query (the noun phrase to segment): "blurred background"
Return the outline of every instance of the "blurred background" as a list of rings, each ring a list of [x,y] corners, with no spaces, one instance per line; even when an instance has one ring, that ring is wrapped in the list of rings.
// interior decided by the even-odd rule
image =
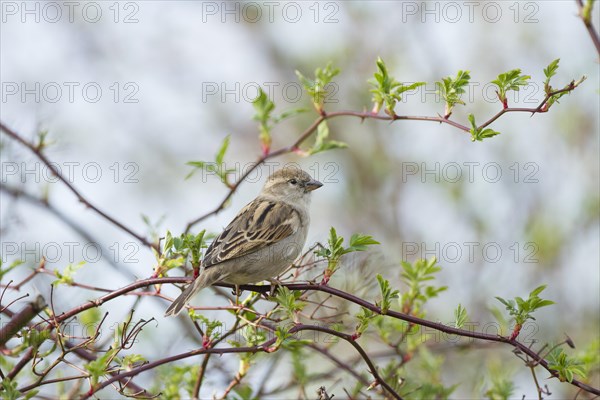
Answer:
[[[40,131],[48,131],[48,155],[78,189],[98,207],[141,234],[163,236],[167,230],[179,235],[190,221],[217,207],[228,190],[214,175],[197,173],[188,179],[188,161],[212,161],[226,135],[232,137],[225,164],[241,172],[261,155],[252,101],[262,86],[276,105],[275,114],[301,107],[308,111],[277,125],[273,130],[273,149],[290,145],[316,117],[308,96],[300,91],[295,69],[307,76],[330,62],[341,69],[324,109],[363,111],[372,107],[369,83],[378,55],[385,60],[391,75],[401,82],[426,81],[428,85],[406,95],[395,111],[400,115],[441,115],[445,105],[435,94],[434,82],[463,69],[471,71],[472,83],[451,118],[468,126],[467,113],[474,113],[480,124],[501,109],[490,82],[500,73],[516,68],[531,76],[531,85],[509,95],[510,106],[535,107],[544,99],[543,70],[553,59],[562,59],[552,85],[559,88],[585,74],[589,79],[545,114],[510,113],[490,126],[502,135],[473,144],[468,134],[447,125],[415,121],[387,122],[340,117],[330,121],[331,138],[347,143],[349,148],[303,157],[294,154],[274,159],[243,184],[224,211],[193,228],[217,233],[259,190],[269,171],[295,161],[326,185],[313,196],[312,223],[307,246],[326,241],[331,225],[346,238],[356,231],[374,236],[382,244],[365,256],[349,258],[331,284],[351,290],[362,286],[367,300],[376,301],[375,273],[380,273],[400,289],[400,261],[436,256],[443,269],[435,283],[449,288],[427,306],[427,319],[451,323],[458,302],[467,308],[470,320],[482,328],[495,321],[489,309],[500,305],[493,297],[524,296],[540,284],[549,284],[542,296],[558,303],[537,312],[526,339],[558,343],[567,333],[581,350],[600,339],[600,256],[599,81],[598,56],[578,14],[575,1],[529,2],[216,2],[164,1],[47,3],[2,1],[1,37],[2,122],[32,141]],[[88,262],[77,274],[77,280],[112,289],[151,275],[156,261],[149,250],[81,205],[30,152],[1,134],[2,184],[48,200],[65,218],[3,190],[0,196],[2,261],[22,260],[34,267],[44,255],[47,268],[63,270],[69,263]],[[443,350],[442,380],[448,385],[459,384],[452,398],[482,397],[488,385],[486,369],[501,363],[514,375],[516,397],[537,398],[529,370],[504,346],[488,350]],[[149,360],[196,347],[178,322],[161,317],[168,303],[148,298],[136,305],[140,317],[158,319],[140,338]],[[235,355],[213,361],[230,372],[208,377],[201,392],[205,398],[223,390],[238,367]],[[63,286],[54,299],[56,310],[65,311],[93,296],[91,292]],[[122,321],[135,299],[126,297],[101,307],[113,322]],[[555,399],[574,395],[573,387],[547,380]],[[53,278],[37,276],[30,290],[48,296]],[[314,383],[329,386],[341,399],[347,380]],[[263,363],[245,382],[252,385],[270,365]],[[205,291],[194,303],[210,301],[211,291]],[[153,381],[152,372],[139,377],[141,383]],[[17,281],[29,272],[25,269],[10,276]],[[179,291],[173,286],[163,288],[171,296]],[[293,390],[277,395],[297,397]],[[600,386],[597,374],[590,383]],[[599,24],[597,8],[592,21]],[[74,226],[89,234],[83,237]]]

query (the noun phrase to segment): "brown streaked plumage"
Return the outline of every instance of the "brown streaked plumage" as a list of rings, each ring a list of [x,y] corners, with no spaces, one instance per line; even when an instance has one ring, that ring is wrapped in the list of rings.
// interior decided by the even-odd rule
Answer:
[[[243,208],[217,238],[211,243],[204,256],[201,273],[168,308],[165,315],[177,315],[195,294],[204,288],[220,281],[240,285],[274,278],[285,270],[301,252],[305,242],[310,220],[308,212],[310,201],[310,192],[322,186],[307,173],[297,168],[289,167],[277,171],[268,178],[259,196]]]
[[[286,203],[279,203],[274,200],[263,200],[259,198],[243,208],[238,215],[212,243],[204,256],[203,264],[205,269],[224,261],[233,259],[259,250],[271,244],[279,241],[293,234],[300,225],[300,215],[298,211]],[[244,228],[239,225],[243,220],[245,224]]]

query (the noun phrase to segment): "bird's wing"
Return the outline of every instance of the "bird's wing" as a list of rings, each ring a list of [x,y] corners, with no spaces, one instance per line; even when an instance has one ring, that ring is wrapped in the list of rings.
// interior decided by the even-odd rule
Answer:
[[[205,254],[203,262],[204,268],[255,252],[294,234],[301,226],[300,214],[296,209],[288,204],[268,199],[257,198],[242,209],[234,219],[211,244]]]

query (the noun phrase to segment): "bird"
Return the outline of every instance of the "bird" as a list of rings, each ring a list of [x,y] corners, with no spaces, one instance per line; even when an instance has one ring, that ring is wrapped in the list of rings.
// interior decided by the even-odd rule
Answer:
[[[287,166],[276,171],[268,177],[259,195],[239,211],[232,221],[214,240],[207,249],[204,256],[200,273],[197,277],[172,303],[165,312],[165,316],[176,316],[200,290],[218,282],[240,285],[259,282],[265,280],[271,280],[280,274],[300,255],[306,241],[310,220],[309,211],[312,192],[324,185],[302,169],[294,166]]]

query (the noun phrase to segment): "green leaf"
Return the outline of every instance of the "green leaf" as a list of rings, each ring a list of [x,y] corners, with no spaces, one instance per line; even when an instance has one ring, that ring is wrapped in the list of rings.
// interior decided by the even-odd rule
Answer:
[[[545,82],[549,82],[550,78],[554,76],[556,73],[560,60],[560,58],[554,60],[543,70],[545,77],[546,75],[547,81]]]
[[[256,326],[251,325],[247,325],[242,331],[242,337],[246,339],[246,344],[249,346],[258,346],[266,340],[266,333],[262,330],[261,330]],[[254,354],[249,353],[242,356],[243,357],[252,357]]]
[[[315,79],[310,79],[304,76],[300,71],[296,70],[296,75],[306,91],[312,98],[313,105],[318,112],[322,112],[324,102],[329,92],[328,86],[332,81],[333,77],[339,74],[340,70],[333,67],[330,61],[325,68],[316,68],[315,73]]]
[[[292,291],[286,287],[284,286],[279,288],[275,297],[276,300],[286,313],[288,317],[292,320],[294,320],[297,312],[301,311],[305,307],[306,303],[298,300],[301,295],[301,291]]]
[[[578,354],[577,359],[580,360],[583,366],[585,374],[581,376],[589,376],[592,372],[597,370],[600,366],[600,338],[596,338],[589,343],[583,351]]]
[[[50,332],[47,330],[38,330],[34,328],[25,327],[20,332],[21,340],[23,348],[32,347],[36,349],[43,343],[50,338]]]
[[[422,308],[427,301],[432,298],[437,296],[441,292],[447,289],[447,286],[434,287],[425,283],[435,279],[435,274],[441,270],[437,263],[437,259],[433,257],[428,260],[421,259],[416,261],[412,264],[408,262],[402,262],[401,265],[403,269],[401,276],[404,282],[409,286],[409,290],[403,294],[401,300],[402,308],[402,312],[424,316],[424,314],[420,314]]]
[[[216,163],[218,164],[222,164],[224,159],[225,154],[228,148],[230,141],[230,137],[228,134],[223,141],[223,142],[216,156]]]
[[[425,85],[425,82],[416,82],[409,85],[405,85],[389,75],[385,63],[379,56],[376,62],[377,70],[374,74],[374,78],[368,81],[374,88],[369,91],[373,93],[372,100],[374,104],[372,111],[376,115],[385,103],[385,110],[388,115],[393,116],[395,115],[395,107],[397,103],[402,100],[401,94],[407,91],[416,89],[420,86]]]
[[[276,329],[275,334],[277,338],[275,345],[276,348],[279,348],[288,338],[292,337],[292,335],[289,331],[288,327],[284,325],[285,326],[277,326]]]
[[[119,363],[124,370],[128,371],[132,370],[137,364],[138,364],[146,362],[147,360],[143,355],[137,354],[129,354],[124,357]]]
[[[543,300],[537,303],[537,308],[539,308],[555,304],[555,302],[553,301],[547,300]]]
[[[503,304],[508,307],[509,305],[508,301],[507,301],[504,299],[500,297],[496,296],[495,298]]]
[[[360,313],[355,317],[359,320],[355,330],[358,336],[362,335],[368,329],[370,321],[377,315],[370,310],[366,308],[362,307]]]
[[[493,400],[506,400],[510,399],[514,397],[514,393],[516,389],[512,378],[507,370],[498,366],[491,371],[490,372],[491,381],[492,385],[485,393],[488,399]]]
[[[278,123],[284,120],[308,111],[308,109],[304,108],[296,108],[281,113],[279,116],[273,118],[273,123]]]
[[[334,227],[331,227],[327,247],[323,247],[316,251],[315,252],[316,255],[326,258],[328,262],[324,280],[326,282],[337,269],[340,258],[345,254],[358,251],[365,251],[368,245],[380,244],[369,235],[355,234],[351,237],[348,248],[343,246],[344,237],[338,236]]]
[[[219,329],[223,327],[223,322],[219,320],[212,320],[197,312],[191,309],[187,312],[193,321],[200,321],[201,323],[200,325],[204,332],[205,336],[213,340],[218,339],[221,335],[221,329]],[[249,320],[251,321],[255,319],[255,318]]]
[[[329,129],[326,121],[322,121],[317,128],[317,134],[314,146],[308,151],[309,156],[323,151],[341,148],[345,148],[348,146],[345,143],[336,141],[328,140],[327,139],[329,135]]]
[[[441,80],[436,82],[437,92],[446,103],[445,110],[445,118],[448,118],[452,113],[453,108],[456,104],[465,105],[465,102],[461,100],[461,95],[465,92],[465,88],[469,83],[471,77],[470,76],[469,71],[465,71],[459,70],[456,77],[452,78],[451,76],[446,77]]]
[[[464,324],[467,320],[468,316],[465,308],[460,304],[459,304],[454,312],[455,320],[455,327],[461,329],[464,325]]]
[[[310,376],[307,370],[306,364],[308,363],[307,357],[302,350],[302,347],[299,346],[291,352],[291,357],[293,373],[293,377],[300,387],[303,387],[310,383]]]
[[[174,363],[162,366],[158,368],[158,376],[154,381],[154,385],[151,392],[160,393],[160,398],[168,400],[178,400],[182,398],[192,398],[194,395],[194,386],[197,379],[200,366],[197,364],[183,365],[180,363]]]
[[[227,169],[224,160],[230,141],[230,137],[228,134],[224,139],[220,147],[215,156],[215,162],[195,161],[190,161],[185,164],[194,167],[187,175],[185,179],[189,179],[191,177],[199,170],[205,171],[215,175],[226,185],[229,186],[228,179],[228,175],[236,171],[235,169]]]
[[[62,284],[71,285],[73,282],[73,276],[77,270],[78,270],[86,264],[85,260],[75,264],[68,264],[66,268],[61,272],[55,269],[55,275],[59,278],[51,283],[55,286]]]
[[[171,232],[167,231],[165,235],[164,243],[161,254],[153,250],[157,261],[157,266],[155,272],[157,276],[165,274],[171,269],[180,267],[186,264],[189,257],[193,268],[197,268],[200,266],[201,254],[202,249],[207,248],[206,239],[207,235],[205,229],[197,234],[189,233],[178,236],[173,236]]]
[[[4,277],[5,275],[15,268],[25,263],[21,260],[16,260],[12,261],[10,265],[6,268],[3,268],[3,263],[1,259],[0,261],[0,282]]]
[[[270,119],[272,111],[275,109],[275,104],[270,100],[265,92],[260,87],[259,92],[257,98],[252,102],[255,112],[254,119],[262,123],[268,123]]]
[[[206,230],[203,230],[196,235],[188,233],[189,234],[182,234],[181,241],[185,247],[181,247],[180,252],[188,249],[191,255],[191,262],[192,266],[196,268],[200,266],[201,253],[202,249],[207,247],[204,236],[205,236]]]
[[[554,90],[550,84],[551,78],[555,75],[557,70],[558,70],[559,64],[560,59],[556,59],[550,63],[543,71],[546,78],[544,82],[544,88],[546,95],[548,95]],[[553,99],[548,99],[552,102],[546,107],[548,108],[557,100]]]
[[[197,168],[201,168],[202,169],[206,167],[208,163],[203,161],[191,161],[186,163],[188,165],[193,166]]]
[[[378,273],[376,277],[379,284],[380,289],[382,297],[382,300],[378,304],[381,309],[382,314],[386,314],[391,306],[391,300],[399,297],[399,291],[391,289],[389,281],[385,279]]]
[[[2,380],[3,398],[7,400],[15,400],[21,397],[21,393],[17,388],[17,382],[7,378]]]
[[[468,119],[471,124],[470,132],[472,141],[482,141],[483,139],[490,138],[501,133],[488,128],[486,129],[478,128],[476,124],[474,115],[469,113]]]
[[[79,319],[81,323],[87,330],[86,334],[89,336],[93,335],[96,329],[98,322],[101,320],[102,314],[99,308],[94,307],[84,311],[78,315]]]
[[[530,297],[536,296],[540,294],[547,286],[548,285],[541,285],[530,292]]]
[[[381,243],[375,240],[374,240],[372,236],[368,235],[363,235],[358,233],[354,233],[350,239],[349,246],[346,250],[346,252],[365,251],[369,245],[378,245]]]
[[[531,314],[538,309],[544,307],[554,304],[554,301],[542,299],[538,296],[546,287],[546,285],[541,285],[530,292],[529,296],[526,300],[518,296],[513,299],[515,300],[506,300],[500,297],[495,298],[504,305],[509,314],[515,321],[516,325],[522,325],[529,319],[536,320]]]
[[[109,365],[116,356],[120,349],[118,348],[112,348],[107,351],[100,357],[95,360],[90,362],[83,367],[90,373],[90,377],[92,382],[92,386],[96,385],[101,377],[108,374],[110,368]]]
[[[548,356],[548,367],[557,372],[559,376],[559,380],[563,381],[572,382],[575,374],[583,378],[586,378],[585,369],[583,363],[578,359],[568,356],[561,347],[555,347]]]
[[[519,91],[521,86],[527,85],[528,81],[531,77],[527,75],[521,75],[521,69],[514,69],[512,70],[498,75],[497,79],[493,80],[491,83],[495,84],[498,88],[497,93],[500,100],[503,104],[505,108],[508,106],[507,103],[506,93],[510,90]]]
[[[252,387],[248,385],[244,384],[237,384],[233,389],[236,395],[234,398],[237,400],[256,400],[256,399],[253,395],[254,391]]]

